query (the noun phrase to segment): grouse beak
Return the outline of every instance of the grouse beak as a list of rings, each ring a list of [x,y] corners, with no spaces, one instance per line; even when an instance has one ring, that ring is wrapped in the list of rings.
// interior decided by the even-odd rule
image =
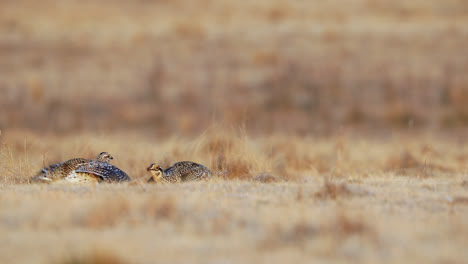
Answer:
[[[109,159],[112,160],[114,159],[113,156],[109,156]]]
[[[152,166],[149,166],[147,169],[147,171],[151,171],[152,170]]]

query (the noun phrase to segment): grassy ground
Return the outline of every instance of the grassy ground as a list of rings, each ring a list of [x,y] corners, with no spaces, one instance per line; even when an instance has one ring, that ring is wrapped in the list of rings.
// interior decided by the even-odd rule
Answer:
[[[0,198],[0,263],[51,263],[180,263],[279,263],[290,262],[309,263],[314,260],[367,263],[394,262],[464,263],[468,258],[465,247],[468,242],[468,180],[465,162],[467,148],[463,142],[446,141],[432,136],[395,136],[373,140],[334,136],[327,138],[269,137],[253,138],[242,133],[223,133],[221,129],[214,128],[197,138],[175,138],[163,141],[129,135],[86,135],[46,138],[18,132],[2,135],[2,152]],[[107,151],[115,156],[114,163],[128,173],[136,181],[130,185],[64,186],[27,184],[27,178],[42,167],[43,154],[47,151],[47,160],[52,162],[77,156],[92,157],[101,151]],[[194,160],[207,165],[221,175],[209,181],[166,185],[147,185],[145,167],[152,162],[159,162],[165,166],[181,159]]]
[[[413,179],[408,177],[393,177],[389,175],[378,177],[371,176],[357,184],[346,184],[346,190],[338,187],[337,192],[324,191],[321,180],[312,180],[307,184],[289,183],[264,184],[255,182],[221,181],[160,186],[131,186],[63,187],[26,185],[20,186],[2,185],[1,226],[1,261],[11,263],[47,263],[51,260],[65,260],[70,257],[93,258],[93,254],[106,254],[131,263],[282,263],[290,261],[308,263],[314,260],[325,260],[333,262],[442,263],[464,263],[468,256],[463,246],[467,244],[468,226],[465,220],[468,212],[466,198],[450,203],[446,197],[447,193],[453,197],[466,191],[460,180]],[[331,196],[322,196],[324,192]]]
[[[1,0],[0,15],[0,263],[310,263],[314,260],[342,263],[466,263],[468,258],[468,188],[466,132],[468,121],[468,2],[464,0],[353,0],[305,1],[271,0],[241,1],[228,0],[114,1],[92,0],[43,1]],[[129,174],[134,183],[123,185],[72,186],[32,185],[28,180],[45,165],[77,157],[92,158],[104,150],[116,158],[111,162]],[[211,181],[170,185],[147,185],[146,167],[154,161],[165,167],[184,159],[204,164],[217,173]]]

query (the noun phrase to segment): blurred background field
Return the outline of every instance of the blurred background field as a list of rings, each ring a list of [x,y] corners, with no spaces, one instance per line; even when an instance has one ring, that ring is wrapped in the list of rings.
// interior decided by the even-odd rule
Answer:
[[[468,226],[468,148],[466,135],[468,119],[468,2],[464,0],[347,0],[313,1],[259,0],[255,1],[187,0],[82,0],[40,1],[0,0],[0,263],[271,263],[327,261],[335,263],[467,263]],[[116,158],[111,162],[128,173],[134,182],[129,185],[63,186],[29,184],[29,178],[44,166],[76,157],[93,158],[103,150]],[[157,162],[166,167],[180,160],[190,160],[207,165],[216,175],[211,181],[168,185],[146,185],[148,164]]]
[[[236,124],[245,123],[249,132],[258,134],[273,133],[328,134],[340,127],[379,132],[409,127],[436,131],[466,127],[468,120],[468,54],[468,4],[464,0],[395,1],[373,0],[327,1],[181,1],[5,1],[0,10],[0,105],[0,128],[23,128],[37,132],[66,133],[89,131],[139,130],[160,136],[175,135],[197,135],[215,120]]]

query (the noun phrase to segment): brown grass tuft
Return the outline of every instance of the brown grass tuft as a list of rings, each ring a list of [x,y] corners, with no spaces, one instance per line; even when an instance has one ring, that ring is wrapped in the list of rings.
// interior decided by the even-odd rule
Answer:
[[[150,219],[154,219],[155,221],[163,219],[174,219],[176,214],[176,210],[174,202],[174,197],[170,197],[160,198],[158,196],[154,195],[144,203],[143,208],[143,212],[146,217]]]
[[[423,168],[424,164],[418,160],[408,151],[404,151],[397,156],[395,157],[391,157],[387,162],[386,168],[390,169],[397,169],[418,168]]]
[[[207,153],[210,154],[218,154],[222,155],[230,152],[233,151],[234,145],[238,142],[233,142],[235,141],[235,137],[230,136],[219,133],[210,133],[207,137],[206,142],[205,142],[202,150]]]
[[[203,39],[205,36],[205,30],[203,25],[199,22],[198,22],[197,18],[194,18],[186,20],[180,21],[174,25],[174,32],[183,38],[199,39]]]
[[[351,217],[346,214],[345,214],[343,210],[337,213],[337,215],[334,221],[328,227],[328,231],[333,233],[340,237],[347,237],[355,235],[360,236],[365,236],[369,237],[372,241],[376,241],[377,235],[375,229],[368,224],[361,216],[361,218]]]
[[[386,122],[396,127],[404,128],[407,127],[421,126],[425,120],[407,105],[395,104],[397,105],[392,105],[388,107],[384,118],[385,118]]]
[[[461,182],[461,186],[465,188],[468,188],[468,180],[464,180]]]
[[[251,179],[250,166],[249,161],[239,158],[236,159],[227,161],[224,166],[223,171],[227,172],[224,176],[225,179]]]
[[[282,237],[281,237],[284,241],[285,242],[292,243],[290,242],[297,243],[302,243],[307,240],[315,237],[320,234],[319,233],[319,229],[315,226],[308,222],[304,221],[299,221],[299,222],[295,224],[288,230],[282,233]]]
[[[349,189],[346,184],[343,183],[339,184],[335,184],[328,181],[325,181],[325,182],[321,189],[314,194],[314,197],[318,199],[331,199],[335,200],[338,198],[348,197],[348,196],[352,195],[352,193]]]
[[[51,263],[62,264],[124,264],[131,263],[126,261],[114,254],[104,250],[94,250],[94,252],[90,254],[83,256],[79,255],[75,255],[64,257],[58,261],[54,261]]]
[[[122,198],[112,197],[100,203],[89,210],[84,220],[84,225],[91,228],[96,228],[111,227],[115,226],[121,222],[129,213],[131,208],[128,200]]]
[[[468,197],[466,196],[458,196],[454,197],[452,202],[451,203],[455,205],[456,204],[463,204],[468,205]]]
[[[386,170],[395,172],[399,175],[406,176],[415,176],[421,178],[425,178],[434,176],[439,175],[448,174],[452,174],[456,171],[452,168],[447,166],[436,164],[431,157],[432,149],[430,145],[424,145],[421,151],[423,155],[422,161],[421,161],[408,151],[405,151],[396,157],[392,157],[388,159],[385,166]]]
[[[254,177],[254,180],[257,181],[264,183],[270,183],[277,182],[278,180],[276,177],[270,174],[266,173],[260,173]]]
[[[200,139],[202,142],[200,152],[205,155],[211,155],[215,157],[212,160],[212,167],[217,171],[219,176],[225,179],[251,179],[254,168],[256,164],[255,163],[260,161],[253,156],[254,154],[248,146],[248,139],[245,130],[241,129],[238,133],[229,132],[223,127],[219,125],[215,125]]]

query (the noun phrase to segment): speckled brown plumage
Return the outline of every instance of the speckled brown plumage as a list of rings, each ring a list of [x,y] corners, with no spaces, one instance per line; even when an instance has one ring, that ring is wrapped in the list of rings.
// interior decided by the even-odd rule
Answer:
[[[76,174],[91,174],[99,178],[99,182],[121,182],[130,181],[129,176],[124,172],[115,166],[108,163],[97,161],[92,161],[76,169]]]
[[[106,163],[110,163],[110,160],[113,160],[113,156],[111,155],[107,152],[102,152],[97,156],[96,160],[102,162]]]
[[[62,163],[59,163],[51,165],[47,168],[42,169],[38,174],[31,179],[34,182],[53,182],[58,181],[63,179],[73,172],[78,168],[89,163],[90,159],[79,158],[75,158]]]
[[[200,164],[194,162],[188,161],[176,162],[173,166],[172,166],[164,170],[156,163],[151,164],[147,169],[152,175],[148,180],[148,182],[156,182],[171,183],[175,183],[183,181],[189,181],[205,179],[211,177],[212,173],[208,168]]]
[[[55,164],[41,170],[37,175],[32,178],[32,182],[61,182],[78,183],[101,182],[116,182],[129,181],[130,179],[127,174],[115,166],[108,163],[113,158],[108,152],[103,152],[98,155],[97,160],[78,158],[72,159],[62,163]]]

